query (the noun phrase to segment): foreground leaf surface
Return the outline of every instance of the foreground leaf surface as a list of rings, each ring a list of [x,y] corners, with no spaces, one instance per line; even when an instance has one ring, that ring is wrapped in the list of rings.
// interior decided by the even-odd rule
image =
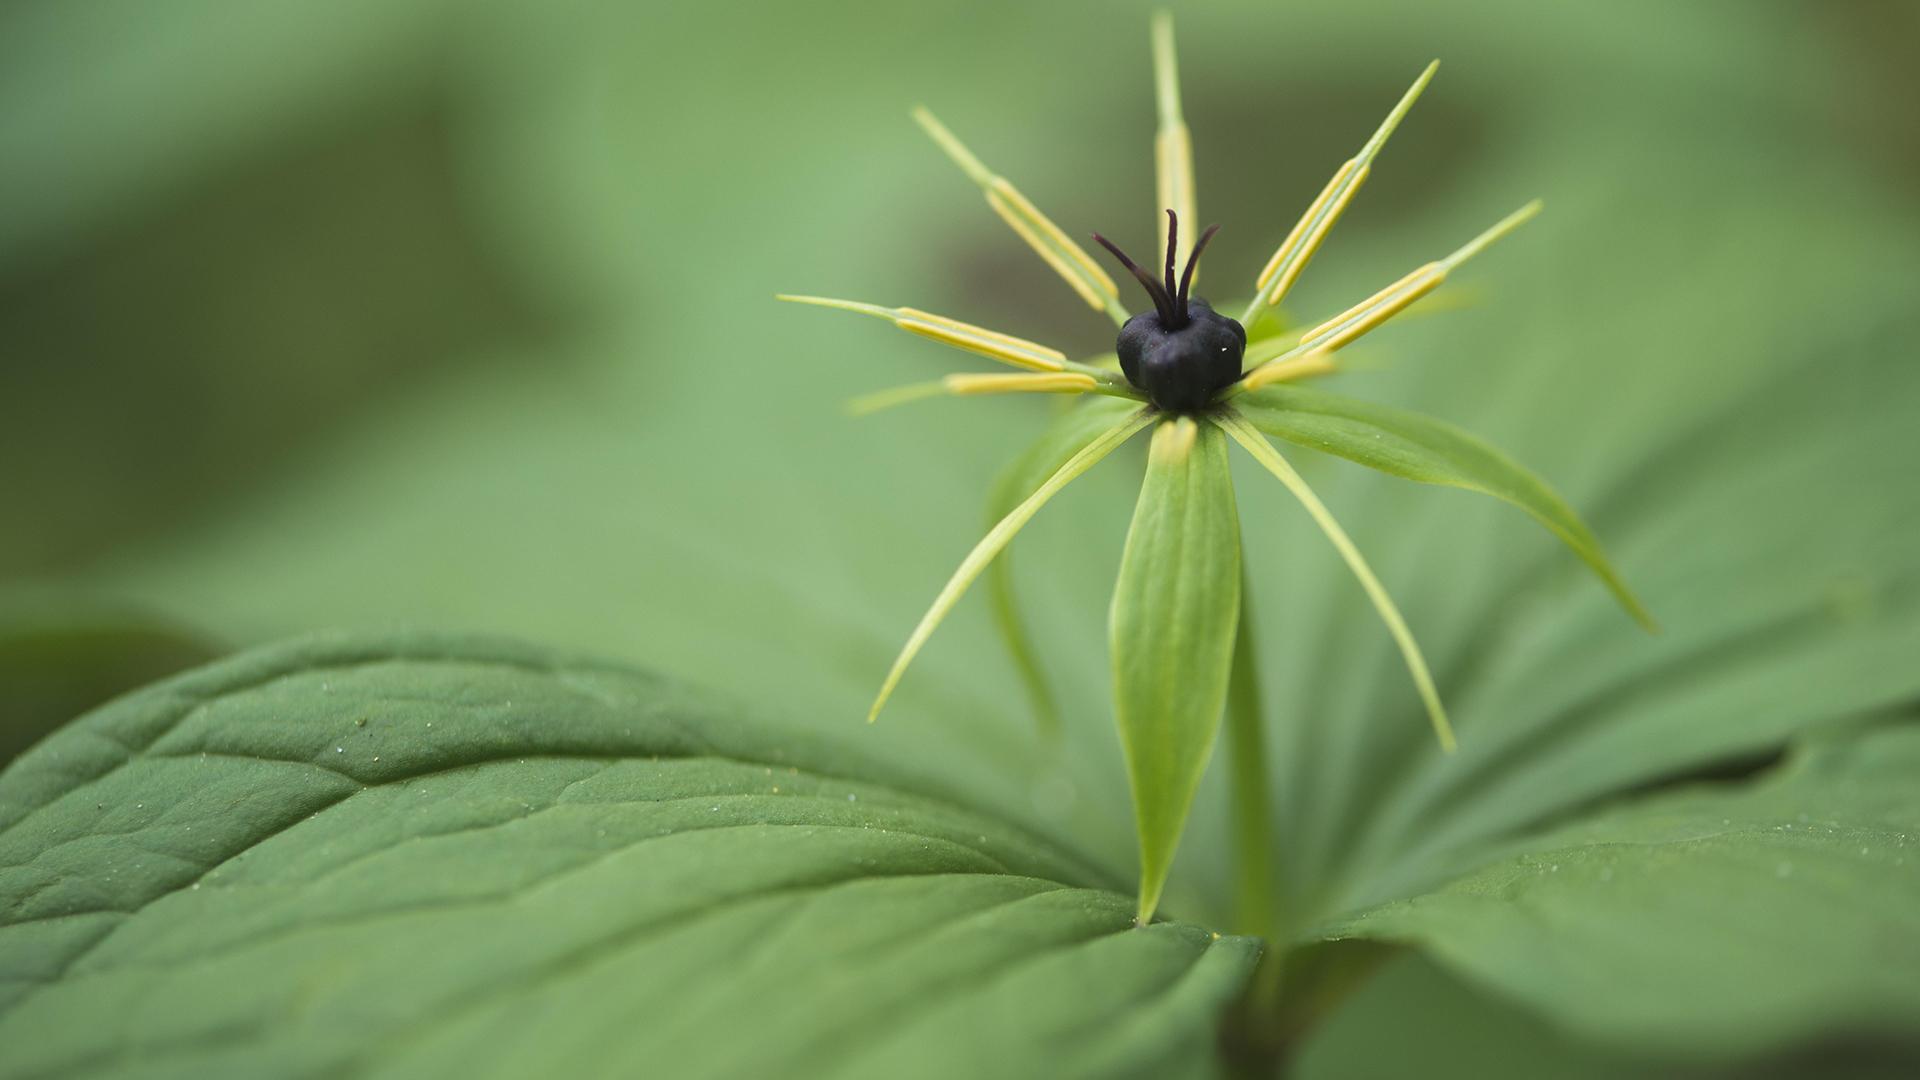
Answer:
[[[1102,1075],[1126,1069],[1210,1074],[1216,1014],[1240,988],[1256,945],[1168,922],[1134,930],[1132,903],[1077,859],[992,819],[905,787],[877,783],[853,755],[724,714],[644,675],[484,642],[410,639],[314,642],[262,650],[162,683],[79,720],[0,776],[0,1075],[608,1075]]]
[[[819,48],[920,56],[928,20],[875,20],[861,8],[809,10],[804,40],[787,20],[743,20],[744,34],[715,39],[706,7],[571,4],[540,20],[502,6],[359,5],[237,21],[225,5],[147,5],[106,32],[60,5],[8,24],[22,91],[3,97],[33,177],[3,207],[14,235],[65,236],[165,268],[175,292],[100,288],[102,263],[15,243],[10,266],[48,266],[44,373],[67,373],[67,409],[22,383],[11,433],[26,461],[62,448],[47,497],[21,501],[17,535],[101,536],[49,528],[57,494],[125,523],[105,560],[75,565],[88,582],[246,643],[320,626],[438,617],[631,656],[832,728],[864,706],[952,542],[978,529],[976,495],[1052,402],[964,403],[840,424],[838,402],[914,363],[896,338],[809,333],[765,294],[903,273],[901,298],[1023,313],[1012,321],[1079,351],[1112,344],[1031,259],[1023,279],[991,271],[1026,259],[969,201],[955,180],[894,109],[927,96],[954,120],[1004,112],[1007,80],[941,76],[914,62],[863,66],[861,78],[822,79]],[[1299,461],[1417,625],[1463,736],[1458,755],[1437,754],[1387,638],[1299,511],[1277,497],[1242,504],[1247,530],[1280,558],[1254,576],[1285,914],[1316,923],[1422,891],[1486,863],[1487,848],[1654,780],[1775,747],[1809,726],[1920,696],[1920,443],[1913,435],[1916,239],[1907,182],[1871,124],[1836,133],[1834,91],[1875,73],[1858,23],[1751,5],[1734,21],[1702,6],[1665,5],[1656,49],[1638,12],[1615,5],[1534,6],[1524,40],[1509,33],[1513,4],[1390,2],[1391,14],[1278,6],[1238,11],[1227,34],[1181,17],[1195,121],[1268,101],[1288,137],[1219,144],[1214,193],[1236,237],[1283,228],[1426,56],[1452,64],[1361,199],[1378,241],[1350,233],[1296,294],[1301,315],[1317,316],[1401,271],[1410,245],[1466,235],[1507,195],[1546,194],[1552,210],[1463,286],[1481,306],[1380,340],[1395,361],[1340,388],[1450,419],[1555,480],[1665,626],[1658,638],[1637,633],[1565,553],[1500,508],[1307,458]],[[316,432],[310,446],[217,500],[196,499],[177,468],[159,503],[102,498],[86,475],[150,481],[154,456],[258,441],[257,378],[284,379],[262,356],[303,356],[343,311],[338,294],[304,287],[297,313],[280,305],[282,275],[254,272],[237,291],[220,266],[261,266],[228,218],[218,234],[125,210],[174,204],[301,205],[277,154],[360,130],[385,147],[392,80],[373,71],[407,72],[403,116],[463,88],[509,86],[515,108],[462,110],[482,157],[512,163],[516,197],[486,200],[488,253],[528,237],[611,322],[583,348],[519,337],[473,339],[414,394],[362,378],[381,405]],[[974,800],[1073,837],[1125,881],[1135,849],[1104,699],[1110,663],[1096,625],[1138,477],[1110,467],[1020,539],[1022,584],[1067,721],[1058,767],[1079,792],[1072,806],[1034,799],[1026,703],[991,637],[957,621],[919,664],[895,720],[870,733],[883,754],[921,763]],[[1141,23],[1083,1],[1078,59],[1021,66],[1021,92],[1050,106],[970,135],[1076,233],[1139,212],[1143,182],[1085,186],[1088,165],[1127,134],[1087,142],[1087,116],[1142,122],[1082,60],[1134,56],[1134,92],[1146,91]],[[224,342],[195,366],[238,403],[189,423],[139,397],[126,425],[98,424],[102,362],[176,381],[180,365],[156,361],[154,331],[181,347]],[[1227,918],[1231,848],[1207,783],[1169,896]],[[611,86],[675,96],[710,74],[716,61],[761,72],[756,89],[597,123]],[[942,39],[954,68],[1005,61],[1004,33]],[[478,80],[445,63],[442,27],[459,42],[493,39]],[[711,364],[717,326],[730,341],[779,345],[780,357]],[[1400,1034],[1433,1014],[1412,995],[1367,1028]],[[1301,49],[1275,67],[1275,44],[1359,36],[1368,49]],[[854,141],[829,136],[878,103],[893,119]],[[875,228],[876,197],[903,208],[902,231]],[[735,438],[713,440],[714,401],[726,397]],[[105,299],[138,302],[111,320],[78,319]],[[661,251],[711,252],[662,276]],[[399,258],[386,285],[419,280],[419,261]],[[273,314],[239,337],[233,311]],[[660,146],[702,148],[662,170]],[[782,369],[802,399],[767,390]],[[1457,1058],[1413,1058],[1437,1076]],[[67,331],[112,322],[111,339]]]
[[[1920,806],[1912,794],[1920,780],[1920,731],[1908,717],[1898,726],[1815,741],[1759,783],[1728,788],[1706,784],[1621,807],[1513,846],[1503,857],[1432,892],[1365,912],[1333,929],[1334,936],[1363,936],[1416,943],[1473,980],[1554,1014],[1570,1029],[1592,1037],[1673,1051],[1746,1053],[1785,1046],[1822,1032],[1911,1033],[1920,1017]]]

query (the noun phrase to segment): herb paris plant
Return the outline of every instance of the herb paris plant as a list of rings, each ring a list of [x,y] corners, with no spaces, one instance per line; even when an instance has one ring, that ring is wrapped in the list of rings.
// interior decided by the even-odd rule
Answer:
[[[1163,276],[1158,281],[1099,234],[1094,235],[1143,286],[1154,306],[1135,315],[1123,308],[1114,282],[1081,247],[922,108],[914,118],[984,192],[990,207],[1088,303],[1120,325],[1116,374],[1106,362],[1073,360],[1057,349],[920,310],[806,296],[780,298],[878,316],[905,330],[1026,370],[1016,374],[955,374],[936,384],[888,392],[867,404],[884,405],[935,394],[1045,393],[1105,396],[1132,404],[1052,446],[1058,459],[968,554],[912,633],[876,697],[869,718],[876,718],[912,660],[961,596],[1049,500],[1139,432],[1154,429],[1145,478],[1126,544],[1109,616],[1114,702],[1133,798],[1141,856],[1137,921],[1151,920],[1226,708],[1244,616],[1240,534],[1225,444],[1237,442],[1299,501],[1355,576],[1397,645],[1444,751],[1456,741],[1429,668],[1404,618],[1341,525],[1267,436],[1334,454],[1395,476],[1484,492],[1516,505],[1541,522],[1593,569],[1628,612],[1651,630],[1653,622],[1609,563],[1593,534],[1547,484],[1477,438],[1428,417],[1305,388],[1299,383],[1338,370],[1335,354],[1439,287],[1453,271],[1538,213],[1539,201],[1524,206],[1447,256],[1425,264],[1360,303],[1297,334],[1276,333],[1248,341],[1257,317],[1282,301],[1369,175],[1372,163],[1433,76],[1438,61],[1427,67],[1357,154],[1341,166],[1263,268],[1241,319],[1230,319],[1190,292],[1200,258],[1218,225],[1186,248],[1178,225],[1195,220],[1191,142],[1181,113],[1170,18],[1160,15],[1153,32],[1159,126],[1156,142],[1157,192],[1167,223]],[[1023,672],[1044,703],[1045,690],[1002,588],[996,591]],[[1254,753],[1253,740],[1236,740],[1241,753]]]

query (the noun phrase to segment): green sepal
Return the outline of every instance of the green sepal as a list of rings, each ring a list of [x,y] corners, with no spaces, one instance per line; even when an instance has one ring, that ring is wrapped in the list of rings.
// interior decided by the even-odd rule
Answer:
[[[1139,920],[1148,921],[1157,905],[1198,785],[1220,728],[1230,677],[1241,598],[1239,526],[1223,433],[1213,423],[1183,418],[1162,422],[1155,431],[1145,479],[1127,539],[1111,608],[1110,629],[1116,715],[1135,808],[1141,863]]]

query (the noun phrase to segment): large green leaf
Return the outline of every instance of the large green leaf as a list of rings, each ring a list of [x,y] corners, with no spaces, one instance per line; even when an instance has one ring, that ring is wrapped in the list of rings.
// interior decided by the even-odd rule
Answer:
[[[1516,579],[1505,614],[1491,596],[1465,607],[1463,628],[1485,637],[1440,671],[1461,722],[1461,753],[1449,761],[1362,745],[1335,727],[1320,741],[1321,763],[1356,778],[1347,827],[1324,779],[1300,769],[1332,818],[1306,829],[1312,911],[1348,932],[1382,935],[1430,949],[1439,963],[1589,1037],[1680,1056],[1747,1055],[1846,1037],[1911,1039],[1920,1006],[1876,952],[1887,940],[1913,940],[1910,867],[1847,828],[1900,830],[1914,819],[1920,775],[1908,746],[1885,734],[1854,747],[1825,743],[1779,779],[1738,780],[1797,734],[1910,702],[1920,693],[1920,563],[1910,539],[1920,522],[1920,495],[1900,478],[1912,469],[1908,407],[1920,378],[1880,358],[1901,333],[1866,333],[1696,416],[1690,430],[1645,445],[1594,500],[1601,522],[1615,521],[1654,598],[1670,597],[1681,616],[1657,639],[1627,633],[1595,593],[1580,599],[1540,562]],[[1707,793],[1641,803],[1644,789],[1692,774],[1733,774],[1734,783]],[[1819,825],[1827,814],[1848,845],[1799,852],[1800,812]],[[1796,419],[1792,439],[1753,419],[1786,404]],[[1435,529],[1421,529],[1427,552],[1439,550]],[[1859,769],[1880,756],[1885,771]]]
[[[1564,590],[1552,604],[1515,603],[1516,614],[1490,637],[1475,662],[1454,664],[1453,699],[1463,718],[1462,753],[1444,766],[1410,758],[1349,843],[1347,857],[1357,879],[1348,901],[1375,901],[1464,868],[1457,860],[1473,847],[1582,810],[1610,794],[1718,763],[1748,761],[1823,723],[1897,706],[1920,695],[1920,552],[1909,540],[1920,523],[1920,491],[1907,482],[1913,466],[1909,402],[1920,389],[1920,371],[1878,359],[1901,332],[1891,326],[1760,383],[1672,440],[1650,446],[1597,503],[1620,526],[1649,584],[1685,613],[1657,638],[1623,633],[1598,603],[1574,603]],[[1794,437],[1784,438],[1752,417],[1789,401],[1796,414]]]
[[[1241,590],[1239,528],[1224,434],[1213,424],[1184,418],[1163,421],[1155,428],[1146,475],[1128,537],[1111,606],[1110,631],[1116,716],[1133,796],[1141,856],[1140,910],[1143,918],[1154,912],[1219,729],[1231,673]]]
[[[927,99],[1074,232],[1139,220],[1145,190],[1146,52],[1140,23],[1089,0],[997,12],[946,0],[879,22],[861,8],[730,5],[739,34],[713,36],[709,7],[589,3],[461,6],[454,20],[275,4],[237,22],[228,4],[169,5],[138,21],[91,18],[84,5],[14,5],[0,39],[13,92],[0,95],[11,158],[42,163],[7,210],[39,239],[9,259],[46,283],[19,311],[123,312],[159,276],[189,299],[224,294],[207,266],[259,265],[273,303],[175,304],[164,313],[206,363],[153,362],[172,399],[215,392],[230,405],[184,426],[140,414],[152,448],[242,446],[261,421],[247,379],[283,379],[287,356],[353,380],[318,325],[355,332],[310,273],[345,257],[331,234],[254,230],[245,239],[163,228],[168,205],[280,204],[255,178],[326,148],[380,107],[395,76],[450,112],[459,223],[569,313],[562,344],[489,336],[412,393],[378,381],[380,409],[337,417],[297,454],[264,458],[257,476],[111,538],[91,535],[74,576],[246,643],[320,626],[420,622],[485,627],[632,657],[788,710],[799,724],[847,730],[935,581],[978,533],[978,495],[1046,418],[1040,402],[950,402],[849,424],[837,403],[878,382],[947,370],[931,344],[866,343],[801,325],[763,297],[801,284],[930,305],[1078,351],[1111,347],[1111,332],[993,227],[902,115]],[[1636,634],[1574,560],[1502,508],[1303,456],[1297,464],[1351,531],[1418,630],[1462,733],[1455,759],[1437,756],[1386,637],[1299,512],[1280,498],[1243,501],[1248,533],[1277,554],[1254,578],[1279,856],[1290,918],[1330,917],[1419,892],[1485,861],[1489,847],[1664,776],[1766,753],[1801,728],[1916,694],[1915,327],[1862,337],[1912,305],[1916,244],[1899,106],[1913,81],[1890,10],[1838,19],[1793,6],[1558,5],[1390,0],[1382,12],[1335,4],[1183,12],[1187,89],[1210,213],[1227,224],[1206,279],[1229,295],[1421,62],[1443,55],[1444,71],[1291,303],[1305,316],[1328,314],[1514,201],[1540,193],[1550,212],[1463,283],[1481,303],[1444,323],[1391,328],[1392,368],[1343,375],[1340,390],[1450,418],[1556,481],[1667,627],[1659,639]],[[1119,882],[1130,881],[1133,839],[1107,706],[1108,656],[1097,631],[1137,479],[1115,467],[1089,475],[1021,540],[1022,586],[1065,720],[1065,753],[1034,754],[1024,701],[979,608],[961,607],[868,744],[1039,830],[1071,836]],[[30,533],[52,495],[85,501],[68,461],[109,439],[91,398],[48,399],[38,374],[98,370],[97,334],[14,335],[17,398],[60,437],[26,456],[53,481],[9,506]],[[1166,902],[1182,913],[1224,912],[1230,874],[1219,783],[1204,783]],[[1068,53],[1136,58],[1136,109]],[[1019,69],[1022,93],[1049,106],[1003,122],[1007,82],[976,77],[983,64]],[[1425,1004],[1411,994],[1372,1016],[1387,1031]],[[158,507],[95,501],[110,515],[143,519]],[[1139,152],[1135,183],[1101,179]]]
[[[1631,803],[1514,845],[1502,858],[1435,891],[1377,908],[1331,927],[1329,934],[1416,942],[1468,976],[1559,1016],[1562,1024],[1592,1036],[1689,1053],[1753,1051],[1782,1047],[1828,1032],[1915,1034],[1920,1028],[1920,798],[1920,729],[1908,715],[1893,727],[1814,741],[1762,782],[1725,788],[1705,784]]]
[[[1610,563],[1595,536],[1570,506],[1542,480],[1488,443],[1452,425],[1415,412],[1301,386],[1274,386],[1237,398],[1240,411],[1262,432],[1345,458],[1389,474],[1424,483],[1458,487],[1490,495],[1520,507],[1556,535],[1597,574],[1627,610],[1651,629],[1653,620]]]
[[[1245,978],[1258,946],[1175,923],[1135,929],[1133,905],[1084,863],[991,818],[898,781],[878,781],[856,755],[723,712],[633,671],[469,640],[319,641],[257,652],[160,684],[79,721],[0,776],[0,1075],[632,1075],[719,1076],[1212,1074],[1217,1015]]]

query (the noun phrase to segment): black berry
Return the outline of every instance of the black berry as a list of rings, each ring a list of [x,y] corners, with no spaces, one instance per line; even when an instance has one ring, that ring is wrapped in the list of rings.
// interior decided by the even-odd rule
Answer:
[[[1188,296],[1197,260],[1219,226],[1209,227],[1196,245],[1175,289],[1174,254],[1177,249],[1177,217],[1170,209],[1164,282],[1156,280],[1101,235],[1094,236],[1140,281],[1154,303],[1154,309],[1131,316],[1117,338],[1116,349],[1125,377],[1158,408],[1173,413],[1193,412],[1208,407],[1217,393],[1239,379],[1247,338],[1240,322],[1216,312],[1205,300]]]

